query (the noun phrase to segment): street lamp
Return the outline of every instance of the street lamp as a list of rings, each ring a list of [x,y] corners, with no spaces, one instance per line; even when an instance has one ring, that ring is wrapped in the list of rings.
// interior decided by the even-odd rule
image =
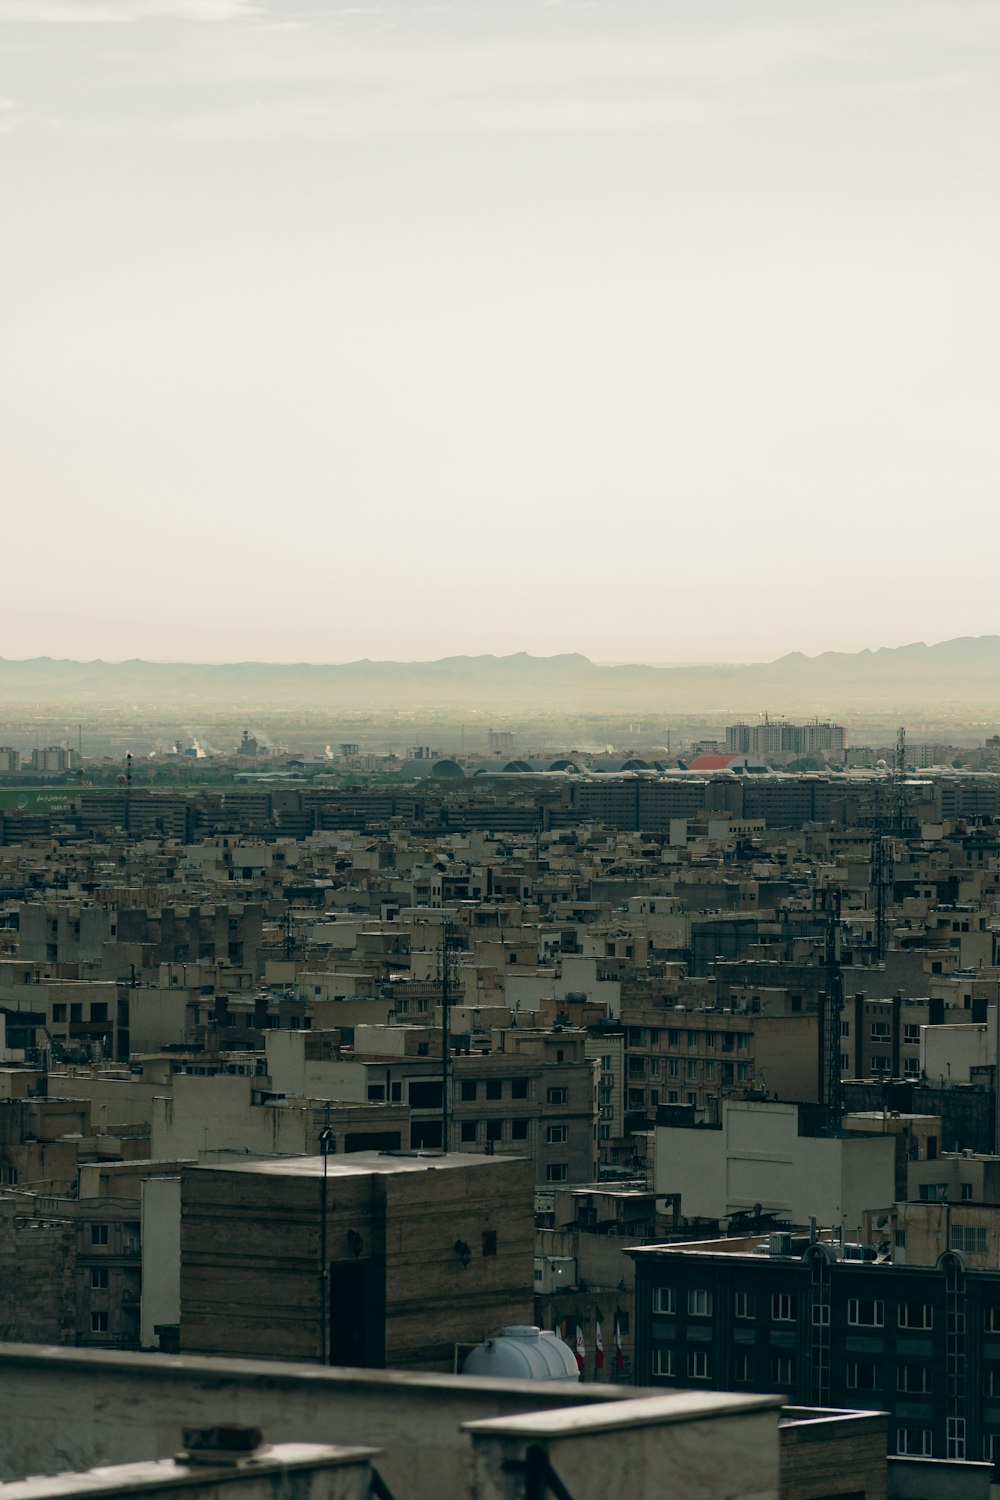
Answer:
[[[322,1158],[321,1198],[320,1209],[320,1339],[319,1362],[324,1365],[329,1364],[328,1333],[329,1285],[329,1271],[327,1241],[328,1179],[328,1157],[334,1146],[333,1130],[328,1125],[320,1132],[319,1141]]]

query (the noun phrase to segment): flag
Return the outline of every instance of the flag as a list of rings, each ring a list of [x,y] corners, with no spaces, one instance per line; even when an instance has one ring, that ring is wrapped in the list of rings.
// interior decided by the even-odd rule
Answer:
[[[595,1308],[595,1336],[596,1358],[596,1370],[598,1374],[603,1370],[604,1362],[604,1350],[602,1332],[603,1317],[599,1308]]]
[[[576,1324],[575,1349],[575,1353],[578,1369],[581,1375],[583,1371],[586,1351],[585,1347],[583,1330],[581,1320],[579,1315],[577,1315]]]
[[[620,1373],[624,1370],[624,1358],[622,1342],[620,1318],[619,1314],[616,1309],[615,1318],[615,1329],[614,1333],[615,1345],[615,1370]]]
[[[559,1323],[559,1334],[563,1342],[569,1344],[568,1333],[568,1322],[565,1313]]]

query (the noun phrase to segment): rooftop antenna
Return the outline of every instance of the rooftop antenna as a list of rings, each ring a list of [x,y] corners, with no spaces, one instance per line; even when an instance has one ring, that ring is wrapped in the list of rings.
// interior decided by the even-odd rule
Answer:
[[[907,796],[905,778],[906,735],[905,726],[900,726],[897,732],[893,771],[893,812],[894,830],[898,838],[904,838],[907,816]]]
[[[825,1093],[828,1119],[831,1129],[838,1131],[842,1123],[842,1100],[840,1058],[842,1021],[843,983],[841,964],[841,893],[838,887],[826,890],[826,961],[827,1001],[825,1009],[824,1044],[826,1068]]]

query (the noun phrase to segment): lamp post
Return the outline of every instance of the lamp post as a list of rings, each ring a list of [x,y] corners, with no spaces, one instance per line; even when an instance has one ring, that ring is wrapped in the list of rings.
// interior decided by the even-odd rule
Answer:
[[[329,1364],[328,1335],[329,1286],[329,1271],[327,1241],[328,1181],[328,1159],[334,1135],[328,1124],[320,1133],[319,1138],[322,1160],[320,1219],[320,1275],[319,1279],[320,1305],[320,1339],[319,1362],[324,1365]]]

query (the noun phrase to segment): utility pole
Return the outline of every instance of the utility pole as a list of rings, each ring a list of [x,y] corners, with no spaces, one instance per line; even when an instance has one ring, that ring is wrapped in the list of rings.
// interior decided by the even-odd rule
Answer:
[[[328,1330],[329,1295],[328,1219],[328,1161],[332,1140],[332,1132],[329,1122],[329,1104],[326,1109],[327,1122],[319,1136],[319,1141],[322,1157],[322,1170],[320,1204],[320,1265],[319,1284],[320,1300],[319,1363],[325,1365],[329,1363]]]
[[[446,918],[443,923],[441,947],[439,957],[440,992],[442,1016],[441,1069],[442,1101],[442,1133],[441,1150],[446,1153],[449,1149],[450,1109],[449,1087],[450,1083],[450,1049],[451,962],[452,931],[450,921]]]

